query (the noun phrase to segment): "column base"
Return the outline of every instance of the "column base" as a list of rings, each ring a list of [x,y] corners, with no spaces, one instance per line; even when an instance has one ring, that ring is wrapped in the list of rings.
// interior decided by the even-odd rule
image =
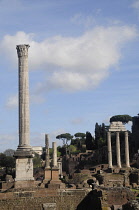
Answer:
[[[18,180],[16,181],[15,179],[14,188],[18,189],[21,188],[33,188],[35,185],[34,180]]]
[[[45,168],[44,174],[45,172],[44,177],[43,183],[46,184],[50,181],[52,176],[51,173],[51,168],[49,167],[50,168]]]
[[[58,167],[54,167],[50,170],[52,170],[51,173],[51,180],[47,185],[48,188],[51,189],[64,189],[65,188],[65,184],[61,182],[61,180],[59,178],[59,168]]]
[[[30,148],[26,149],[28,148],[19,148],[15,151],[14,156],[16,158],[20,157],[24,158],[22,157],[30,158],[34,156],[33,153],[32,149]]]
[[[19,157],[17,158],[16,159],[16,173],[15,182],[19,182],[19,185],[21,185],[20,181],[21,182],[24,182],[26,187],[26,182],[29,183],[31,182],[29,181],[34,181],[33,172],[33,158],[27,157]],[[24,183],[23,186],[24,188]],[[18,185],[17,183],[16,185]],[[28,184],[27,186],[29,186]]]

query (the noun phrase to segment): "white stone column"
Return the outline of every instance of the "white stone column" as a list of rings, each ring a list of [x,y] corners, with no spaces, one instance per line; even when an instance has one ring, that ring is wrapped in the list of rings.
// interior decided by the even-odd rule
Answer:
[[[18,67],[19,73],[18,71],[19,82],[18,87],[19,85],[19,144],[17,149],[14,155],[16,159],[16,167],[15,184],[15,188],[24,188],[28,187],[33,186],[34,182],[33,171],[33,153],[32,149],[30,145],[30,135],[29,108],[29,87],[28,66],[28,51],[29,45],[18,45],[16,46],[18,57]]]
[[[19,78],[19,144],[18,148],[27,150],[26,149],[30,148],[30,138],[29,113],[29,86],[28,67],[28,51],[29,45],[17,45],[16,50],[17,48],[18,60]]]
[[[128,137],[128,133],[126,130],[125,135],[125,157],[126,167],[130,167],[129,158],[129,148]]]
[[[57,149],[56,142],[52,142],[53,154],[53,160],[52,165],[53,167],[57,167]]]
[[[121,162],[120,149],[120,145],[119,132],[116,132],[116,149],[117,161],[117,165],[120,169],[121,167]]]
[[[45,142],[46,152],[46,156],[45,160],[46,162],[45,166],[46,168],[50,168],[49,155],[49,143],[48,134],[45,134]]]
[[[107,132],[107,137],[108,151],[108,168],[112,168],[113,167],[112,164],[112,153],[111,140],[111,132]]]

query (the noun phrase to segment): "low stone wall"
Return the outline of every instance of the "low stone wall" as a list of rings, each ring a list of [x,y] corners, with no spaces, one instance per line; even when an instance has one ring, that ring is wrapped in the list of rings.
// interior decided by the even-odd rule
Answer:
[[[12,189],[7,192],[3,193],[0,193],[0,210],[41,210],[45,209],[50,210],[92,210],[92,209],[96,210],[109,209],[113,206],[120,206],[124,205],[128,203],[128,201],[131,201],[135,199],[135,197],[134,193],[127,188],[112,188],[100,187],[96,187],[96,188],[90,191],[89,189],[63,189],[54,190],[45,188],[35,189]]]
[[[24,191],[22,190],[17,191],[13,189],[13,191],[5,193],[0,193],[0,210],[40,210],[45,209],[46,204],[52,204],[56,205],[56,210],[75,210],[80,202],[81,202],[88,193],[88,191],[82,190],[54,190],[44,189],[32,190],[34,189],[26,190],[24,188]],[[47,209],[52,209],[52,208],[47,206],[46,210]],[[52,206],[54,205],[49,205]]]

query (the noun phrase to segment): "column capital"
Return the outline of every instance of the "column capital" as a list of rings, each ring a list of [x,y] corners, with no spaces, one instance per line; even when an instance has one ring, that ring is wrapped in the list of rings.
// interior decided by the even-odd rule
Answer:
[[[28,56],[28,48],[31,47],[27,44],[23,44],[25,45],[18,45],[16,46],[18,57],[21,57]]]

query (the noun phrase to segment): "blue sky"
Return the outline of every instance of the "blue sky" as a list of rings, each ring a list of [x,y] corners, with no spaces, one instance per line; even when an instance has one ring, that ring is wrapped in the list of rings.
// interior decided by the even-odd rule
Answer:
[[[50,138],[50,142],[57,140],[55,138],[58,134],[67,132],[73,135],[77,132],[84,132],[89,131],[94,135],[95,122],[109,124],[109,118],[114,115],[121,114],[128,114],[135,117],[139,112],[139,73],[138,69],[139,65],[139,0],[60,0],[0,0],[0,87],[1,91],[0,104],[0,153],[9,148],[16,149],[18,145],[18,99],[17,95],[18,91],[18,60],[16,50],[16,45],[21,44],[29,44],[29,66],[30,88],[30,142],[32,146],[44,146],[44,134],[48,133]]]

